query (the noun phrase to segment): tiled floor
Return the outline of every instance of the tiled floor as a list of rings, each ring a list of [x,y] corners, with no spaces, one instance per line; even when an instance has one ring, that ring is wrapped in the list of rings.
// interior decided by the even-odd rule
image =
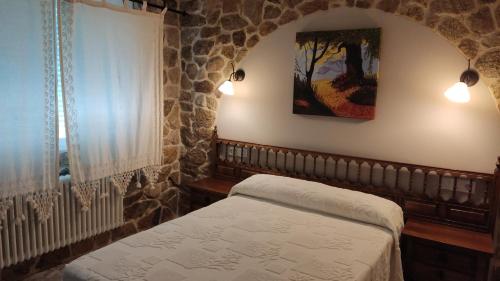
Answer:
[[[29,277],[30,278],[25,279],[25,281],[62,281],[62,270],[64,266],[59,266],[42,272],[41,272]]]

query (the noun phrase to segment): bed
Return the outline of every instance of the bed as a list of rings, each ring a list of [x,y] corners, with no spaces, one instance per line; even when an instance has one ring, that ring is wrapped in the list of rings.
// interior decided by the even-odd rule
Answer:
[[[329,186],[319,183],[271,175],[255,175],[234,186],[228,198],[180,218],[127,238],[79,258],[66,266],[63,273],[63,281],[101,280],[122,280],[175,281],[185,280],[276,281],[286,280],[297,281],[324,280],[403,280],[399,244],[399,237],[403,224],[403,213],[400,207],[393,202],[373,195]]]

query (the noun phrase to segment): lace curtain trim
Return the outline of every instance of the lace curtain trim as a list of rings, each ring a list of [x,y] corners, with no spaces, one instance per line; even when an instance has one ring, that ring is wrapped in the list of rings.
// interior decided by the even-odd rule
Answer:
[[[57,74],[56,59],[57,61],[56,48],[56,32],[55,28],[56,24],[55,6],[57,1],[51,0],[45,0],[40,2],[42,15],[42,19],[44,60],[45,92],[45,121],[46,125],[45,136],[45,143],[44,164],[46,171],[44,175],[45,186],[54,189],[57,187],[58,178],[59,158],[57,117],[57,96],[56,92]]]
[[[19,225],[25,218],[24,214],[22,210],[22,200],[21,196],[16,196],[18,197],[0,199],[0,230],[3,229],[3,224],[7,217],[8,212],[13,206],[14,208],[15,209],[10,212],[14,212],[14,221],[16,225]]]
[[[60,194],[57,190],[48,190],[50,191],[34,192],[27,194],[3,198],[0,199],[0,230],[2,221],[6,221],[9,210],[14,211],[14,219],[16,223],[21,223],[24,219],[26,210],[23,210],[24,197],[36,214],[38,219],[39,223],[44,223],[52,216],[54,205]],[[133,177],[136,176],[139,189],[142,175],[147,179],[148,183],[153,185],[157,183],[162,166],[149,166],[141,169],[107,177],[122,197],[124,197]],[[92,205],[96,195],[96,192],[103,180],[97,180],[91,182],[76,184],[72,185],[71,189],[80,204],[82,212],[88,211]],[[108,196],[106,193],[101,196]]]
[[[43,109],[44,113],[43,127],[44,127],[43,146],[41,146],[43,160],[43,172],[34,172],[30,175],[24,175],[20,173],[20,178],[16,178],[12,180],[0,179],[0,197],[2,201],[0,208],[5,210],[6,202],[24,194],[34,193],[40,190],[54,189],[57,185],[58,167],[57,119],[56,81],[55,29],[54,0],[43,0],[38,1],[41,17],[40,23],[43,40],[39,43],[43,60],[43,73],[44,85],[37,94],[43,95],[44,99]],[[6,212],[1,210],[0,212]]]
[[[39,223],[42,223],[46,221],[51,217],[52,213],[52,209],[54,205],[54,201],[60,196],[60,193],[56,191],[51,191],[47,192],[37,193],[27,197],[27,202],[29,202],[31,206],[36,212]]]
[[[142,169],[144,175],[148,181],[148,183],[152,185],[153,187],[158,181],[158,179],[161,171],[161,167],[159,166],[150,166]]]
[[[149,184],[153,185],[157,183],[161,172],[162,166],[148,166],[137,170],[111,176],[110,179],[113,185],[117,190],[121,196],[125,196],[125,195],[130,184],[131,180],[135,173],[137,184],[137,188],[141,188],[141,179],[142,175],[144,175]]]
[[[2,198],[4,199],[0,199],[0,229],[2,229],[2,222],[7,219],[7,211],[13,206],[13,202],[12,198]]]
[[[82,161],[80,160],[81,150],[79,131],[79,123],[76,105],[76,99],[74,91],[73,66],[73,50],[74,16],[74,3],[78,2],[90,5],[96,4],[90,1],[61,1],[60,11],[61,11],[60,37],[61,63],[62,85],[65,96],[66,122],[68,137],[68,157],[71,164],[71,168],[72,178],[77,182],[84,182],[83,175],[91,175],[94,180],[108,177],[112,178],[119,177],[117,167],[121,169],[130,171],[140,169],[147,166],[157,164],[161,162],[161,157],[154,153],[144,154],[132,159],[121,159],[96,166],[90,166],[82,165]],[[157,114],[156,118],[160,129],[162,122],[162,114]],[[160,134],[158,137],[160,144],[163,142]],[[123,189],[118,179],[114,181]],[[131,13],[137,10],[130,10]],[[150,15],[157,17],[157,14]],[[159,109],[164,108],[159,105]],[[107,8],[107,5],[102,6]]]
[[[135,173],[137,180],[137,187],[140,188],[140,182],[141,174],[143,174],[150,184],[155,184],[158,180],[160,168],[152,166],[161,162],[161,157],[155,154],[146,154],[134,159],[121,159],[115,162],[97,166],[84,166],[78,157],[81,155],[82,148],[78,140],[80,139],[78,127],[79,123],[76,105],[76,98],[73,86],[74,84],[73,74],[74,70],[73,65],[73,52],[74,12],[74,3],[84,3],[90,5],[96,5],[96,2],[81,0],[76,0],[72,1],[60,1],[60,39],[62,84],[65,97],[66,123],[68,135],[68,154],[71,165],[71,170],[73,182],[72,189],[79,201],[83,211],[88,211],[96,195],[96,190],[100,183],[99,179],[108,178],[120,195],[125,196],[128,187]],[[158,110],[157,114],[157,124],[161,129],[162,119],[162,115]],[[90,175],[94,181],[88,181],[84,182],[83,175]],[[117,172],[115,167],[128,171],[124,173]],[[161,135],[155,135],[158,139],[161,145]],[[125,9],[129,12],[134,13],[137,11]],[[161,17],[157,13],[150,16]],[[162,54],[162,45],[160,49],[160,54]],[[108,7],[104,4],[98,6]],[[160,111],[163,107],[158,105]],[[162,12],[162,18],[166,10]],[[140,14],[144,14],[143,10]]]
[[[109,177],[109,179],[112,184],[116,189],[121,196],[124,197],[130,184],[133,177],[136,176],[137,188],[141,187],[140,183],[142,174],[144,175],[149,184],[154,185],[158,182],[159,176],[161,172],[161,166],[149,166],[141,169],[136,170],[114,175]],[[90,182],[75,184],[72,187],[73,192],[75,192],[76,197],[79,201],[82,211],[88,211],[90,208],[93,200],[94,200],[96,191],[99,186],[100,182],[99,180]]]
[[[111,176],[111,182],[115,187],[120,195],[123,196],[125,195],[131,180],[135,173],[136,172],[127,172],[122,174]],[[140,181],[139,178],[138,181]]]
[[[155,154],[147,154],[139,157],[127,159],[122,159],[104,164],[94,166],[82,165],[81,162],[83,161],[76,160],[81,163],[79,165],[79,171],[83,173],[83,174],[92,175],[92,179],[99,179],[103,178],[110,177],[110,175],[118,175],[122,174],[122,171],[130,171],[139,170],[145,167],[156,164],[155,158],[157,158]],[[76,181],[81,181],[80,177],[74,175],[72,168],[72,177],[74,177]],[[72,156],[76,159],[79,155],[69,155]]]
[[[57,81],[56,60],[56,23],[55,6],[57,1],[53,0],[42,0],[38,2],[40,6],[42,35],[43,39],[40,47],[43,51],[43,63],[44,85],[43,92],[45,105],[44,108],[44,141],[43,159],[44,171],[40,178],[27,179],[16,183],[12,182],[7,184],[7,193],[1,194],[0,205],[0,219],[5,220],[9,209],[14,208],[12,211],[15,217],[15,222],[18,224],[25,219],[23,208],[23,199],[30,203],[32,207],[38,216],[40,222],[44,221],[50,217],[52,205],[48,202],[54,198],[53,194],[58,194],[55,190],[58,185],[58,164],[59,162],[57,124],[57,104],[56,85]],[[15,184],[17,189],[8,189]]]
[[[94,182],[83,183],[77,184],[72,186],[72,191],[73,191],[81,206],[81,211],[85,212],[89,210],[93,201],[95,197],[96,191],[99,186],[99,181],[92,181]]]
[[[39,223],[44,223],[51,217],[55,198],[56,200],[60,193],[54,190],[45,191],[26,194],[0,199],[0,229],[2,229],[2,222],[8,219],[7,215],[9,211],[13,213],[14,223],[19,224],[25,220],[26,211],[23,202],[28,202],[36,214],[38,219]]]
[[[74,25],[74,17],[73,4],[67,1],[61,1],[59,6],[60,14],[60,18],[59,31],[60,35],[59,46],[60,51],[62,86],[65,98],[65,116],[66,128],[72,128],[71,130],[67,130],[68,154],[69,161],[71,164],[71,170],[72,178],[80,179],[80,161],[75,160],[75,156],[80,154],[80,145],[72,143],[73,141],[78,139],[78,123],[76,118],[75,99],[73,91],[73,74],[72,59],[73,55],[72,51],[73,47],[72,37]]]
[[[23,202],[28,202],[35,212],[40,223],[44,222],[50,218],[55,201],[60,194],[55,190],[58,183],[57,165],[58,161],[57,122],[57,104],[56,85],[57,80],[56,67],[56,51],[55,44],[60,43],[62,70],[62,84],[65,91],[67,111],[71,114],[66,114],[68,127],[75,128],[69,131],[69,140],[75,140],[79,137],[73,134],[78,131],[74,111],[74,98],[72,90],[73,81],[72,72],[72,32],[74,27],[72,4],[65,1],[41,0],[40,4],[42,19],[44,67],[45,83],[44,87],[45,106],[46,110],[45,115],[45,140],[44,163],[48,168],[42,181],[32,180],[20,183],[27,186],[22,195],[17,195],[13,192],[2,193],[0,197],[0,223],[6,219],[9,211],[13,208],[17,222],[23,221]],[[160,168],[151,166],[134,171],[116,175],[109,177],[111,181],[120,194],[124,196],[135,172],[137,175],[139,187],[142,172],[150,184],[155,184],[158,180]],[[83,212],[89,209],[95,197],[96,190],[99,186],[99,181],[80,183],[72,186],[72,190],[80,203]],[[61,24],[59,25],[60,41],[56,42],[54,4],[59,5]],[[73,150],[68,155],[79,155],[79,144],[70,144],[69,149]],[[142,167],[153,164],[144,159],[140,159]],[[52,189],[36,192],[41,186],[48,186]],[[72,170],[76,178],[81,167]],[[19,187],[20,182],[12,182],[12,186]],[[73,161],[74,164],[81,161]]]
[[[155,12],[151,12],[147,10],[147,6],[148,2],[144,0],[142,5],[140,9],[129,8],[128,0],[124,0],[123,6],[119,6],[114,4],[109,4],[105,1],[87,0],[66,0],[67,2],[76,3],[80,3],[96,7],[101,7],[116,11],[122,12],[126,12],[132,14],[140,15],[144,16],[145,15],[153,17],[160,17],[158,16],[164,17],[168,9],[169,8],[164,8],[160,14]]]

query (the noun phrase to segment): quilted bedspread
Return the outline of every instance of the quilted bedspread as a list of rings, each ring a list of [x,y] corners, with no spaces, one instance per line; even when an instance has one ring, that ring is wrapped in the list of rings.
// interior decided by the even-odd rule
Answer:
[[[62,279],[66,281],[100,280],[195,281],[267,281],[358,280],[402,280],[399,250],[397,238],[403,223],[399,207],[391,202],[374,196],[287,178],[257,175],[234,187],[230,197],[178,219],[165,223],[146,231],[129,237],[77,259],[65,267]]]

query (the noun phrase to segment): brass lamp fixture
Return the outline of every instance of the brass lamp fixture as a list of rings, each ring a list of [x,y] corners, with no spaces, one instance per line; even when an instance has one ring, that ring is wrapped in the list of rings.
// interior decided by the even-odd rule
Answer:
[[[456,83],[448,89],[446,91],[444,94],[450,101],[458,103],[466,103],[470,101],[470,93],[468,88],[474,86],[479,80],[479,75],[477,71],[470,68],[470,59],[468,62],[468,69],[461,74],[460,78],[460,82]]]
[[[233,62],[231,63],[233,71],[230,75],[228,80],[221,84],[218,88],[218,90],[222,93],[226,95],[234,95],[234,90],[233,81],[243,81],[245,77],[245,72],[241,69],[237,69],[239,70],[235,71]]]

